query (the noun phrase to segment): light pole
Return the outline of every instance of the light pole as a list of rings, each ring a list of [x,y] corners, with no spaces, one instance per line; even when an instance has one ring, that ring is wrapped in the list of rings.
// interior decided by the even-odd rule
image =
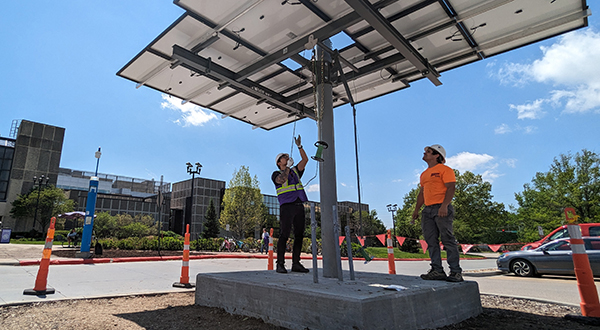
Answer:
[[[37,221],[37,217],[39,205],[40,196],[41,192],[41,187],[42,185],[47,186],[50,178],[43,175],[39,176],[41,177],[34,176],[33,180],[34,184],[34,186],[38,185],[38,194],[37,198],[33,224],[33,230],[35,230],[35,226]],[[42,228],[43,232],[44,228]]]
[[[185,225],[189,223],[191,228],[191,224],[193,216],[193,206],[194,186],[195,174],[201,175],[200,174],[202,166],[200,163],[196,162],[195,165],[195,169],[194,166],[189,162],[186,163],[187,169],[187,173],[192,175],[191,189],[191,193],[189,199],[189,216],[186,214],[185,218],[189,218],[189,222],[187,221],[183,221],[182,232],[182,234],[185,234]],[[187,209],[186,212],[187,213]]]
[[[389,204],[387,205],[388,211],[392,213],[393,231],[393,237],[392,242],[393,240],[393,246],[397,245],[396,244],[395,240],[396,242],[395,235],[396,237],[395,226],[395,221],[394,212],[398,211],[397,210],[397,204]]]

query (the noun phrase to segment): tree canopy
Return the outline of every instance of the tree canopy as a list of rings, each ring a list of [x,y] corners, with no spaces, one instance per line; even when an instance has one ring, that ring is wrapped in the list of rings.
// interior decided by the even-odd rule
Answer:
[[[202,238],[215,238],[219,236],[219,225],[214,204],[213,199],[211,199],[207,210],[205,216],[204,230],[202,234]]]
[[[219,221],[222,228],[225,228],[228,223],[230,226],[230,230],[239,238],[243,238],[246,232],[250,231],[261,225],[263,219],[262,206],[263,202],[258,180],[257,176],[251,177],[248,166],[241,166],[240,169],[235,171],[226,191],[223,198],[223,209],[221,213]]]
[[[542,226],[545,231],[550,231],[561,225],[565,221],[564,208],[569,207],[574,208],[581,222],[600,222],[600,157],[595,153],[585,149],[573,155],[569,153],[560,155],[554,159],[548,172],[537,172],[530,183],[526,183],[522,192],[514,194],[519,206],[517,210],[517,221],[524,230],[524,240],[531,240],[537,237],[537,225]]]
[[[49,226],[51,218],[60,214],[73,211],[74,207],[74,201],[67,198],[62,189],[50,185],[45,187],[35,187],[30,191],[23,195],[19,195],[17,199],[12,202],[12,207],[10,212],[11,216],[17,219],[23,219],[34,218],[37,205],[37,222],[33,230],[40,231],[45,231]],[[39,195],[39,205],[38,202],[38,193]]]
[[[481,175],[476,175],[468,171],[461,175],[456,169],[456,190],[452,204],[455,208],[454,231],[457,240],[462,243],[490,243],[505,242],[506,238],[501,230],[506,226],[509,216],[503,203],[492,202],[491,183],[483,181]],[[421,237],[420,219],[412,223],[412,215],[420,188],[416,187],[404,196],[402,207],[398,211],[394,220],[396,224],[396,234],[400,236],[415,238]]]

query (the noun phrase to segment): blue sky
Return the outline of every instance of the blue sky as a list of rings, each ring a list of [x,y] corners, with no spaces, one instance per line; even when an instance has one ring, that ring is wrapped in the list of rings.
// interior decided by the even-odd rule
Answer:
[[[235,170],[244,164],[260,180],[262,193],[276,194],[269,175],[276,169],[274,158],[278,152],[290,152],[294,125],[290,124],[270,131],[255,130],[249,125],[191,105],[182,108],[179,102],[149,88],[135,89],[135,83],[116,76],[116,72],[184,12],[170,1],[147,0],[109,1],[37,1],[12,1],[4,5],[0,17],[0,44],[4,45],[0,58],[0,135],[7,137],[12,119],[26,119],[66,128],[61,167],[93,171],[95,166],[94,152],[101,146],[100,172],[135,177],[175,182],[188,179],[185,162],[200,162],[203,166],[201,176],[229,182]],[[539,172],[546,172],[555,156],[584,149],[599,153],[600,76],[600,30],[597,21],[600,9],[596,1],[587,1],[593,14],[589,19],[589,27],[443,73],[440,79],[444,85],[436,87],[427,80],[416,81],[410,88],[357,105],[362,201],[377,211],[386,226],[391,227],[391,216],[385,206],[390,203],[401,204],[404,195],[418,184],[418,175],[426,168],[421,158],[424,146],[438,143],[446,147],[449,165],[462,171],[469,170],[491,182],[494,201],[516,205],[514,195]],[[335,129],[338,200],[357,201],[352,114],[351,106],[335,108]],[[309,155],[314,155],[318,129],[314,121],[304,119],[296,123],[295,132],[300,135]],[[308,185],[310,200],[319,200],[318,177]],[[317,164],[311,160],[305,169],[304,184],[316,174]],[[299,158],[296,148],[292,156]]]

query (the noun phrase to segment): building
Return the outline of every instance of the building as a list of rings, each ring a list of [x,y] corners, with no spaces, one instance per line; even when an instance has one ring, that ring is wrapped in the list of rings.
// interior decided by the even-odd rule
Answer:
[[[34,219],[24,219],[18,221],[10,216],[11,204],[19,195],[28,193],[34,186],[34,177],[38,178],[43,175],[49,179],[48,184],[56,185],[58,175],[65,130],[64,128],[29,121],[28,120],[13,121],[10,137],[1,139],[0,146],[1,157],[0,176],[0,220],[4,228],[10,228],[15,232],[24,232],[34,229]],[[39,224],[35,224],[35,229],[39,231],[43,230]]]
[[[160,182],[153,180],[142,179],[108,174],[98,173],[99,183],[95,213],[106,212],[113,216],[119,214],[128,214],[134,217],[138,215],[151,215],[157,222],[160,218],[162,231],[169,228],[170,214],[170,183]],[[90,178],[96,173],[60,168],[56,186],[64,190],[69,198],[76,202],[76,211],[85,211],[87,203],[87,196]]]
[[[49,178],[48,183],[64,190],[68,198],[76,201],[76,211],[85,211],[90,178],[96,173],[59,167],[65,131],[64,128],[24,120],[13,122],[10,137],[0,139],[0,222],[2,227],[9,228],[14,232],[27,232],[34,228],[33,219],[16,220],[10,217],[11,204],[19,195],[28,193],[34,186],[34,178],[43,175]],[[95,213],[106,212],[112,214],[149,215],[162,223],[161,230],[171,230],[180,234],[185,234],[185,224],[190,224],[191,239],[199,238],[204,229],[205,216],[212,199],[218,220],[221,211],[223,198],[226,188],[226,181],[198,177],[194,179],[192,192],[192,179],[177,182],[173,184],[152,180],[98,173],[99,185]],[[263,194],[263,201],[267,208],[269,214],[274,215],[279,222],[279,203],[276,196]],[[338,213],[340,218],[358,209],[358,202],[338,202]],[[305,206],[310,215],[310,201]],[[316,203],[316,212],[320,212],[320,204]],[[362,209],[368,211],[368,205],[363,204]],[[44,230],[37,225],[35,229],[39,231]],[[256,235],[260,235],[260,228],[257,228]]]
[[[185,233],[185,224],[190,224],[190,235],[192,240],[196,239],[200,236],[204,229],[205,215],[211,200],[213,201],[218,220],[219,217],[226,184],[224,181],[198,177],[194,179],[192,193],[192,179],[174,183],[173,182],[171,196],[171,205],[172,217],[170,225],[171,230],[180,234]]]

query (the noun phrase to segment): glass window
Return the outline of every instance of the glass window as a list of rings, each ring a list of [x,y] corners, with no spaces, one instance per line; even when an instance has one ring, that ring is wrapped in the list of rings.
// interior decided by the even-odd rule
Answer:
[[[569,236],[568,230],[565,228],[562,229],[555,233],[548,239],[553,240],[554,240],[562,238],[568,238]]]
[[[571,250],[569,242],[565,241],[561,241],[548,247],[546,250],[549,251],[558,251]]]
[[[589,236],[600,236],[600,226],[596,226],[598,227],[590,227],[589,230]]]

